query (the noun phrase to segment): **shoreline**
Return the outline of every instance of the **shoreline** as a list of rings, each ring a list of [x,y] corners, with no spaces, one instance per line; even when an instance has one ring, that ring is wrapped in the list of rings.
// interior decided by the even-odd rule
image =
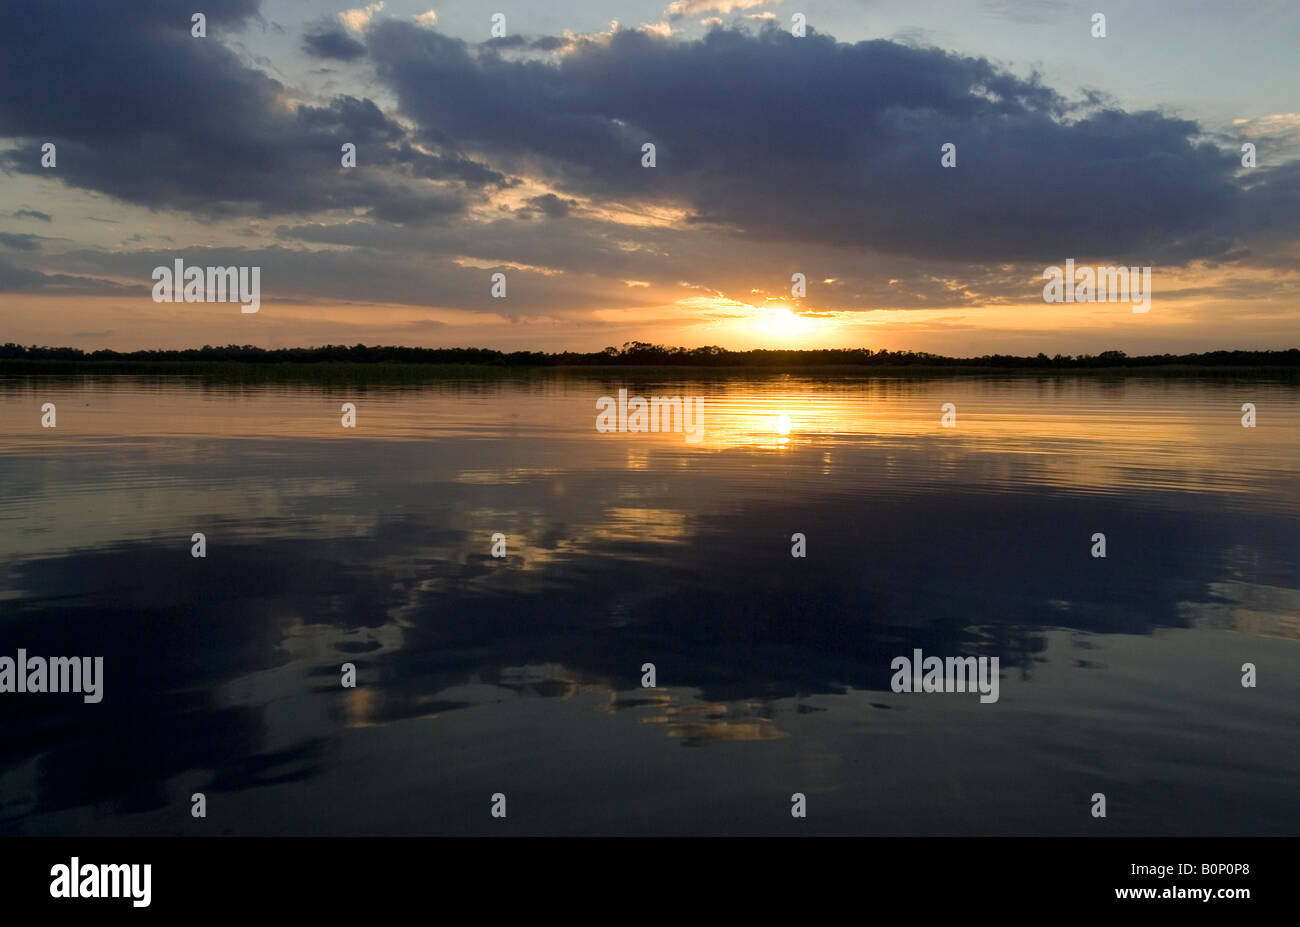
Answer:
[[[1027,377],[1059,379],[1079,376],[1117,378],[1158,377],[1300,381],[1300,367],[1280,365],[1220,365],[1164,364],[1087,367],[1038,367],[946,365],[656,365],[644,364],[574,365],[528,365],[413,363],[325,361],[300,362],[186,361],[95,361],[39,359],[0,359],[0,378],[140,377],[194,379],[209,381],[413,383],[446,380],[500,380],[581,377],[599,379],[762,379],[788,377],[814,380]]]

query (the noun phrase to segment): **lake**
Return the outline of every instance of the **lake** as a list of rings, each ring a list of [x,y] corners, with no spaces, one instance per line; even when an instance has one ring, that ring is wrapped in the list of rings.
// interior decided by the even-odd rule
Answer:
[[[628,374],[449,380],[422,386],[231,385],[162,378],[2,379],[0,390],[0,656],[102,656],[102,702],[74,693],[1,692],[0,832],[11,834],[512,834],[1215,835],[1300,834],[1300,388],[1282,382],[1096,375],[909,378],[774,376],[660,380]],[[675,433],[599,433],[596,403],[619,393],[702,398],[700,441]],[[998,700],[967,692],[895,692],[892,660],[923,655],[999,659]],[[1242,427],[1243,403],[1255,404],[1258,427]],[[56,405],[56,427],[40,427],[45,402]],[[193,794],[203,793],[207,817],[191,816]],[[355,404],[355,429],[340,425],[346,402]],[[792,817],[793,794],[803,795],[807,817]]]

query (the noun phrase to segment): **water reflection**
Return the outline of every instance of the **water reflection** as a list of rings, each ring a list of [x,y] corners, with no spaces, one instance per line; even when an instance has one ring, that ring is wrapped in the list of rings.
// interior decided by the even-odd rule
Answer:
[[[1121,809],[1111,833],[1295,833],[1300,817],[1289,781],[1300,754],[1294,707],[1300,691],[1300,587],[1295,560],[1300,393],[1285,386],[1130,380],[728,381],[625,384],[546,378],[397,389],[230,388],[120,381],[0,383],[0,600],[4,606],[4,650],[105,656],[105,700],[97,707],[59,696],[6,696],[7,735],[0,747],[0,829],[9,832],[205,832],[187,816],[190,791],[222,795],[222,833],[475,833],[488,831],[487,794],[511,793],[510,833],[784,833],[792,791],[810,795],[814,833],[1087,833],[1088,818],[1065,797],[1111,788]],[[918,647],[927,653],[998,655],[1004,676],[999,704],[890,692],[889,659]],[[596,434],[595,399],[623,385],[640,395],[706,395],[705,437]],[[1243,691],[1238,667],[1255,661],[1268,684]],[[358,403],[358,430],[338,427],[342,401]],[[39,405],[58,403],[59,428],[39,429]],[[1240,402],[1261,408],[1260,428],[1240,428]],[[1195,821],[1178,810],[1187,802],[1219,804]],[[1107,559],[1089,556],[1093,532],[1107,533]],[[207,534],[207,559],[190,557],[192,532]],[[958,428],[939,426],[942,403],[957,405]],[[358,688],[339,687],[342,663],[356,665]],[[508,535],[508,557],[490,556],[492,533]],[[807,559],[789,556],[794,532],[808,537]],[[655,663],[658,688],[642,689],[643,664]]]

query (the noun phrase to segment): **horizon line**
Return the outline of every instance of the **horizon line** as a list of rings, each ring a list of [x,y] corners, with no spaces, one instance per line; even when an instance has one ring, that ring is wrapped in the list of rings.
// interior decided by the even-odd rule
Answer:
[[[474,364],[486,361],[524,362],[528,361],[569,362],[589,365],[596,360],[622,364],[647,364],[660,361],[706,365],[710,361],[765,359],[807,365],[812,361],[838,360],[851,365],[890,360],[968,365],[978,362],[1001,362],[1005,364],[1075,364],[1102,361],[1128,366],[1216,360],[1240,363],[1282,359],[1284,366],[1300,365],[1300,347],[1260,349],[1221,348],[1208,351],[1130,355],[1120,349],[1110,349],[1094,354],[1013,354],[993,353],[960,357],[923,351],[863,347],[781,348],[730,349],[710,344],[689,348],[634,341],[596,351],[555,351],[506,350],[482,347],[428,347],[404,345],[330,344],[310,346],[268,348],[248,344],[206,345],[188,348],[87,349],[64,346],[24,346],[11,341],[0,347],[0,361],[29,360],[43,361],[222,362],[244,362],[256,358],[300,363],[349,361],[429,364],[444,363]]]

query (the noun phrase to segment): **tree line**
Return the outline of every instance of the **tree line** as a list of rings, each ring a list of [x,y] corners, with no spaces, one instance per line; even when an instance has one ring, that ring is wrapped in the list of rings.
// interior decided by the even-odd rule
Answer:
[[[207,346],[182,350],[86,351],[77,348],[24,346],[9,342],[0,348],[0,360],[48,360],[102,362],[232,362],[254,364],[314,364],[336,362],[361,363],[486,365],[508,367],[659,366],[702,367],[770,367],[789,368],[835,366],[887,367],[969,367],[1014,369],[1136,367],[1176,365],[1193,366],[1300,366],[1300,348],[1263,351],[1217,351],[1179,355],[1171,354],[1128,356],[1124,351],[1110,350],[1098,354],[1021,356],[997,354],[958,358],[924,352],[844,348],[801,350],[760,349],[735,351],[715,346],[687,348],[630,342],[598,352],[509,352],[480,348],[429,348],[396,346],[330,345],[308,348],[262,348],[250,345]]]

